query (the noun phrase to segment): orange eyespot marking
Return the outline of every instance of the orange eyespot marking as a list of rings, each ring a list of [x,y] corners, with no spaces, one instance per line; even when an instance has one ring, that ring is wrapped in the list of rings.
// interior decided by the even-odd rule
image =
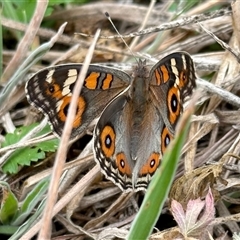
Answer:
[[[102,150],[105,156],[109,158],[113,156],[115,149],[115,142],[116,136],[114,130],[111,126],[108,125],[104,127],[100,135],[100,138]]]
[[[88,89],[92,89],[93,90],[97,88],[98,78],[100,75],[101,74],[97,72],[93,72],[85,79],[84,86],[88,88]]]
[[[116,156],[116,164],[118,169],[121,173],[126,175],[131,176],[131,168],[127,161],[126,157],[124,153],[118,153]]]
[[[169,113],[169,119],[171,124],[175,124],[180,114],[181,110],[181,108],[179,96],[179,90],[174,85],[173,87],[169,89],[167,96],[167,102]]]
[[[182,88],[185,86],[186,86],[187,79],[186,72],[187,71],[183,70],[180,72],[179,83],[179,87]]]
[[[106,78],[103,80],[103,82],[102,89],[105,90],[110,88],[111,86],[111,84],[113,80],[113,75],[111,74],[107,74]]]
[[[68,109],[71,99],[72,98],[67,96],[63,98],[61,103],[61,105],[59,105],[58,117],[59,117],[62,122],[65,122],[67,117]]]
[[[168,129],[166,127],[165,125],[162,131],[161,138],[161,150],[164,155],[164,153],[167,147],[170,143],[172,141],[173,137],[170,133]]]
[[[82,115],[85,110],[86,106],[86,103],[83,97],[81,96],[79,96],[78,100],[77,111],[76,109],[76,114],[73,124],[73,128],[75,128],[79,127],[82,123]]]
[[[169,81],[170,76],[169,73],[169,72],[165,65],[162,65],[160,68],[160,69],[162,73],[163,82],[166,83],[168,81]]]
[[[80,126],[82,122],[82,115],[86,107],[86,105],[85,101],[81,95],[78,100],[78,104],[76,112],[76,115],[73,124],[73,128],[76,128]],[[71,97],[65,96],[62,100],[61,106],[60,104],[59,107],[58,115],[59,117],[62,122],[65,122],[67,117],[69,106],[71,101]]]
[[[156,170],[160,164],[161,159],[160,158],[160,154],[155,152],[151,154],[147,160],[147,164],[146,162],[140,170],[139,174],[141,175],[145,175],[150,174],[152,175]]]
[[[54,83],[55,84],[49,83],[51,84],[47,83],[46,84],[46,92],[44,92],[48,95],[53,97],[54,98],[58,99],[62,98],[62,92],[59,85]]]

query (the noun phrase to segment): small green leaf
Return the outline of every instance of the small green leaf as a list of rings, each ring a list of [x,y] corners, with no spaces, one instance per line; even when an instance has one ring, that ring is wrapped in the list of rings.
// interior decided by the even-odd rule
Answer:
[[[38,123],[35,123],[28,126],[25,126],[15,129],[14,133],[10,133],[6,134],[5,139],[6,140],[2,143],[2,147],[4,147],[9,146],[18,142],[30,131],[38,125]]]
[[[40,159],[44,159],[46,154],[37,147],[27,147],[25,148],[16,150],[9,158],[7,162],[3,165],[2,169],[4,173],[8,173],[13,174],[18,172],[19,168],[19,166],[30,166],[31,162],[33,161],[35,162],[39,160]]]
[[[31,216],[26,219],[26,220],[17,230],[9,239],[10,240],[17,240],[21,238],[23,234],[27,231],[32,227],[34,222],[39,221],[39,219],[43,212],[45,205],[45,199],[43,199],[39,204],[36,210],[33,212]]]
[[[39,148],[40,149],[45,152],[55,152],[55,151],[57,148],[59,144],[59,140],[57,139],[52,139],[54,140],[50,140],[48,141],[42,142],[37,145]]]
[[[34,12],[36,5],[36,1],[30,0],[26,0],[24,1],[6,1],[4,2],[3,15],[8,18],[10,18],[19,22],[28,23],[30,20]]]
[[[8,184],[4,182],[0,182],[0,186],[2,187],[3,192],[3,196],[1,204],[0,215],[0,220],[2,224],[10,224],[16,214],[18,210],[18,201],[14,194],[12,192]]]
[[[51,132],[52,132],[50,125],[47,124],[36,136],[39,136],[50,133]],[[35,128],[36,125],[40,125],[37,123],[35,123],[31,125],[34,125]]]
[[[11,235],[15,233],[18,229],[18,227],[14,226],[7,225],[3,225],[1,226],[0,224],[0,234],[7,235]]]
[[[4,173],[11,173],[9,174],[17,173],[19,169],[19,166],[30,166],[31,162],[36,162],[41,159],[45,159],[45,152],[55,152],[58,146],[59,140],[57,139],[52,139],[54,140],[50,140],[36,144],[35,146],[27,147],[15,150],[15,152],[11,155],[7,161],[3,166],[2,169]],[[17,129],[12,133],[6,135],[5,140],[2,145],[5,147],[18,142],[30,131],[38,125],[39,124],[31,124],[33,125],[22,127]],[[49,132],[51,127],[47,126],[49,127],[44,128],[38,135],[44,134]]]

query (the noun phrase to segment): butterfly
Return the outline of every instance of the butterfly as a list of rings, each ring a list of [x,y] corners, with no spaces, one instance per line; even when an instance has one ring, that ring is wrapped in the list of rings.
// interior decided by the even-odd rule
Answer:
[[[133,69],[131,75],[118,69],[97,65],[90,65],[80,94],[79,94],[71,138],[74,138],[82,134],[93,120],[99,117],[93,133],[93,150],[96,162],[99,164],[104,175],[124,191],[137,191],[146,189],[153,175],[160,165],[165,151],[167,147],[174,137],[175,128],[183,109],[183,103],[186,97],[190,95],[196,85],[196,79],[193,61],[189,54],[185,52],[175,52],[165,57],[149,69],[145,61],[139,60],[137,65]],[[72,92],[82,67],[82,64],[65,64],[43,69],[35,74],[26,84],[26,94],[28,101],[42,112],[48,119],[55,134],[60,137],[62,133],[72,96]]]

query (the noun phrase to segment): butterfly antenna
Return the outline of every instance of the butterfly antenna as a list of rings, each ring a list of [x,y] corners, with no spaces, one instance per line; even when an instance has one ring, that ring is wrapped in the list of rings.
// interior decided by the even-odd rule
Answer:
[[[119,32],[111,19],[111,18],[108,12],[105,12],[105,15],[113,27],[114,29],[122,40],[132,55],[135,59],[137,63],[139,63],[137,58],[135,56],[133,52],[122,36]]]

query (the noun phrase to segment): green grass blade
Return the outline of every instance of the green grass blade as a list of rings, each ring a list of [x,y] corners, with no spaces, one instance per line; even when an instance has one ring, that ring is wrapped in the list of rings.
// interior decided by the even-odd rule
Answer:
[[[170,188],[171,184],[172,184],[177,167],[178,161],[180,157],[182,148],[189,128],[190,117],[188,117],[187,124],[177,137],[176,137],[167,150],[163,158],[161,167],[157,170],[149,186],[145,196],[144,200],[138,213],[134,221],[133,222],[127,239],[131,240],[134,239],[147,239],[151,233],[154,226],[161,212],[164,203],[168,195]]]
[[[4,1],[3,4],[3,16],[5,16],[5,17],[16,21],[17,22],[21,21],[20,20],[16,10],[14,7],[14,2],[12,1]],[[19,31],[10,30],[17,40],[20,40],[21,38],[22,33],[18,32]]]
[[[33,190],[29,193],[22,203],[22,205],[19,209],[19,211],[18,215],[12,224],[15,225],[19,226],[21,224],[27,219],[28,219],[31,213],[35,207],[40,201],[43,197],[43,196],[47,191],[49,184],[49,178],[45,178],[35,186]]]

